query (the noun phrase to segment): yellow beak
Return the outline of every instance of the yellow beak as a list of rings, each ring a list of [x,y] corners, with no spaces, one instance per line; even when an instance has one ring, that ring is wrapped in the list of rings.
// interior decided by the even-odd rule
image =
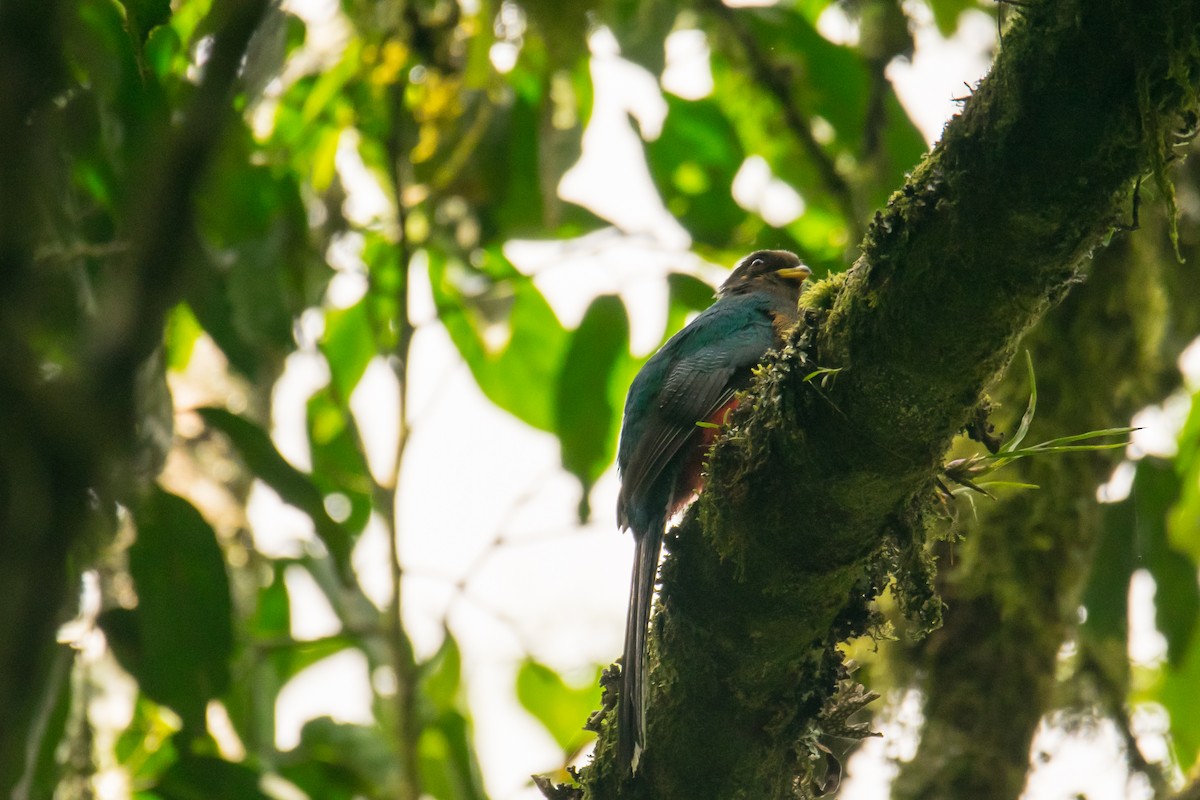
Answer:
[[[777,270],[775,274],[785,279],[794,280],[798,282],[802,282],[812,274],[812,270],[803,264],[798,266]]]

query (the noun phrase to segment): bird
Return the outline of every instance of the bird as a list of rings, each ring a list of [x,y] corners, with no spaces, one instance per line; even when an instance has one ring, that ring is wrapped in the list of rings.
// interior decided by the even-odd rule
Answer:
[[[635,550],[625,634],[617,718],[618,757],[625,772],[635,773],[646,745],[647,635],[665,524],[702,490],[704,458],[726,416],[738,404],[738,392],[748,386],[753,370],[768,350],[782,341],[783,333],[799,319],[799,290],[812,271],[795,254],[782,250],[760,250],[743,257],[717,292],[715,302],[666,342],[642,367],[630,385],[625,404],[616,460],[621,481],[617,507],[618,527],[633,532]]]

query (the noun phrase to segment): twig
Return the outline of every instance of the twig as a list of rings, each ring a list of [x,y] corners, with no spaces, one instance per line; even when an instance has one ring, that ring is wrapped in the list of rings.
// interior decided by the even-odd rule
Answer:
[[[397,740],[402,769],[399,797],[403,800],[417,800],[422,796],[419,751],[421,724],[417,711],[419,676],[413,648],[402,621],[402,585],[403,573],[397,539],[399,518],[397,497],[405,453],[410,434],[410,421],[408,416],[409,360],[414,328],[408,316],[409,271],[412,254],[407,235],[407,212],[404,196],[403,164],[407,163],[401,138],[402,122],[396,118],[393,122],[393,135],[388,139],[389,157],[399,232],[397,246],[401,274],[395,296],[395,311],[399,329],[397,342],[391,365],[399,382],[399,427],[392,475],[382,494],[387,504],[381,510],[387,527],[389,560],[392,585],[392,597],[388,612],[388,640],[397,679],[395,703]],[[392,86],[393,107],[399,116],[404,107],[404,82]]]
[[[38,247],[34,254],[34,262],[68,262],[83,258],[104,258],[125,254],[129,249],[129,242],[117,240],[97,243],[83,241],[66,244],[55,244]]]
[[[444,624],[448,625],[450,615],[458,604],[462,602],[472,605],[492,618],[510,633],[525,656],[531,656],[535,651],[532,642],[527,639],[523,633],[518,619],[496,608],[495,603],[488,599],[479,597],[462,586],[452,601],[447,607],[443,619]]]
[[[1197,772],[1189,784],[1182,789],[1179,793],[1173,796],[1172,800],[1200,800],[1200,772]]]
[[[463,588],[491,557],[495,550],[508,542],[510,533],[509,526],[519,513],[544,487],[550,475],[551,470],[546,470],[509,504],[497,524],[490,540],[460,574],[455,583]]]
[[[406,233],[407,221],[402,170],[406,160],[399,122],[394,120],[393,134],[386,143],[391,167],[390,174],[397,212],[398,233],[397,252],[402,273],[394,299],[398,335],[395,347],[389,355],[389,362],[399,383],[398,417],[399,428],[391,474],[382,482],[376,479],[366,460],[367,449],[364,435],[349,407],[349,397],[333,396],[337,405],[345,409],[346,423],[367,466],[365,472],[371,488],[372,504],[385,524],[391,585],[391,597],[381,626],[386,658],[396,677],[396,690],[392,706],[394,733],[400,770],[398,800],[418,800],[423,795],[420,768],[419,743],[422,725],[417,708],[420,676],[415,653],[402,621],[402,591],[403,573],[397,539],[399,530],[398,491],[406,448],[412,431],[408,412],[409,356],[415,327],[408,315],[408,270],[412,255]],[[397,109],[403,108],[405,83],[401,82],[392,86],[391,106]],[[376,341],[376,351],[383,352],[384,348]]]

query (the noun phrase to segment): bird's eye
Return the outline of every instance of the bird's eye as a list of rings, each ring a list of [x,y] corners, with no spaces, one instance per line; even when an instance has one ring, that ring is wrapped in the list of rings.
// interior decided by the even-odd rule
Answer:
[[[760,267],[765,264],[764,260],[760,258],[756,258],[751,262],[750,267],[753,268]]]

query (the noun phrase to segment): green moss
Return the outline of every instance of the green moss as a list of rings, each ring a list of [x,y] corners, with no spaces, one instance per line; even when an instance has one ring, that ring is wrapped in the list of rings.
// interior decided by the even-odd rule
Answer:
[[[799,301],[801,308],[826,310],[833,307],[834,300],[845,284],[846,276],[843,271],[842,273],[834,273],[822,279],[806,283]]]

